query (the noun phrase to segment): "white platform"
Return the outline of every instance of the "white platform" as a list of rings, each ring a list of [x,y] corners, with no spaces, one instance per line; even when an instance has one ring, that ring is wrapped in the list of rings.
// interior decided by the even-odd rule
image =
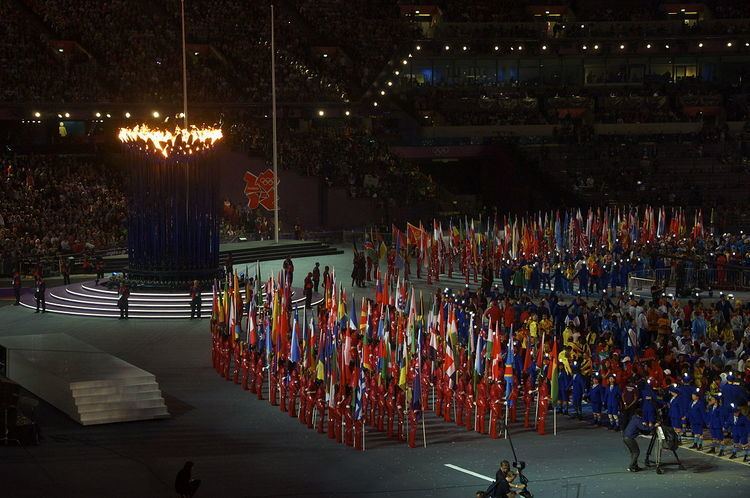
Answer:
[[[154,375],[65,334],[47,334],[39,335],[0,337],[0,346],[7,348],[7,376],[83,425],[89,425],[150,419],[168,418],[169,414]]]

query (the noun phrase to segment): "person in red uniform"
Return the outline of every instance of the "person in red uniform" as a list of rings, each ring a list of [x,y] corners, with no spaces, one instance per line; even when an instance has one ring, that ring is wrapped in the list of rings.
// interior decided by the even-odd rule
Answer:
[[[279,360],[279,364],[278,371],[279,369],[278,378],[280,395],[279,400],[280,401],[279,405],[281,411],[286,412],[287,410],[287,404],[288,382],[286,365],[284,360]]]
[[[255,385],[255,391],[257,395],[257,400],[262,400],[263,384],[263,380],[264,376],[263,371],[264,367],[263,362],[263,358],[261,354],[258,354],[255,364],[255,375],[254,379]]]
[[[250,363],[249,352],[247,348],[243,347],[240,352],[241,370],[241,386],[243,390],[249,390],[248,384],[249,380]]]
[[[377,424],[377,430],[383,432],[386,415],[386,389],[385,384],[382,382],[377,385],[377,398],[378,412],[376,426]]]
[[[347,386],[346,391],[346,395],[343,399],[342,404],[338,406],[343,415],[344,427],[344,443],[348,446],[353,446],[353,413],[351,408],[352,394],[351,388]]]
[[[233,382],[236,384],[240,384],[240,373],[242,364],[241,360],[242,352],[242,342],[238,341],[235,341],[233,349]]]
[[[441,370],[439,370],[435,377],[434,394],[435,394],[434,409],[435,413],[437,417],[442,417],[443,409],[443,376]]]
[[[339,392],[336,397],[335,412],[334,429],[336,442],[341,443],[343,434],[342,433],[342,425],[344,418],[344,412],[347,410],[348,406],[346,403],[346,396],[344,392]]]
[[[231,363],[232,348],[229,340],[227,336],[223,342],[222,354],[223,362],[223,376],[227,381],[231,380]]]
[[[396,394],[395,381],[391,380],[388,386],[386,396],[386,409],[387,413],[386,430],[386,434],[389,439],[394,436],[393,428],[394,424],[394,418],[396,415]]]
[[[318,382],[317,389],[315,395],[316,425],[317,432],[320,434],[324,434],[324,423],[326,412],[326,397],[325,388],[322,382]]]
[[[279,373],[276,367],[272,362],[269,365],[270,387],[269,385],[269,401],[272,406],[278,406],[277,398],[279,389]]]
[[[464,401],[464,412],[465,424],[467,431],[471,431],[475,429],[474,428],[476,422],[476,418],[475,414],[476,410],[476,406],[474,392],[473,383],[469,381],[466,388],[466,393]]]
[[[510,395],[510,405],[507,409],[509,410],[509,421],[515,423],[517,420],[517,401],[519,393],[519,388],[517,382],[514,382]]]
[[[443,382],[443,415],[445,422],[452,422],[452,411],[453,397],[454,393],[451,387],[451,383],[450,378],[446,375]]]
[[[524,428],[530,428],[530,414],[533,401],[532,392],[531,377],[524,373],[525,377],[524,386],[523,397],[525,408],[524,424]]]
[[[297,417],[297,395],[299,391],[300,384],[299,379],[299,375],[296,368],[292,367],[287,386],[287,411],[290,417]]]
[[[487,388],[484,381],[480,381],[477,386],[477,394],[476,396],[477,400],[476,404],[477,408],[476,421],[476,430],[481,434],[485,434],[485,419],[487,407]]]
[[[463,426],[464,404],[466,392],[466,380],[460,371],[457,375],[458,379],[456,392],[455,396],[456,416],[456,425]]]
[[[306,417],[307,409],[307,387],[308,377],[304,371],[299,375],[299,387],[298,394],[299,400],[298,419],[301,424],[306,425],[307,421]]]
[[[539,409],[537,421],[537,430],[538,434],[542,435],[546,434],[545,430],[547,413],[549,402],[548,388],[546,379],[542,379],[538,388],[539,404]]]
[[[489,430],[490,438],[497,439],[497,429],[498,421],[502,419],[503,398],[503,394],[498,382],[490,381],[489,397],[490,401],[490,411]]]
[[[406,405],[406,395],[404,390],[399,388],[396,393],[396,409],[398,420],[398,429],[397,438],[400,442],[405,440],[404,433],[404,426],[407,406]]]
[[[422,369],[420,377],[421,391],[421,396],[420,405],[423,412],[428,409],[429,390],[431,386],[430,379],[430,371],[429,362],[425,361],[422,365]]]

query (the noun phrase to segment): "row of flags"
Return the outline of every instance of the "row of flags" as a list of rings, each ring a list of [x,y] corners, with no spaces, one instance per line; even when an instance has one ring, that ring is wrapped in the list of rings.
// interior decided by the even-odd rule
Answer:
[[[653,243],[665,237],[699,239],[706,235],[701,208],[691,212],[681,208],[641,206],[637,207],[612,207],[547,211],[542,211],[521,216],[500,216],[477,221],[466,218],[444,222],[435,218],[430,226],[407,224],[405,231],[392,224],[391,231],[391,246],[395,249],[398,268],[404,267],[400,256],[402,249],[413,248],[426,267],[430,258],[442,261],[446,256],[455,255],[468,248],[471,259],[475,261],[490,254],[512,259],[542,255],[549,252],[590,253],[592,249],[606,248],[612,252],[618,244],[625,252],[635,244]],[[384,261],[389,248],[383,238],[371,232],[365,235],[365,249],[373,261]],[[714,214],[711,210],[709,226],[713,226]]]

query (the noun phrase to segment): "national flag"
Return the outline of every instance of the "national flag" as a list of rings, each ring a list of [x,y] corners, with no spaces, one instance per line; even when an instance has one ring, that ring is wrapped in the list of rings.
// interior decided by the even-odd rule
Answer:
[[[559,386],[558,381],[558,351],[557,340],[555,339],[551,352],[550,361],[550,366],[548,372],[548,378],[550,381],[550,403],[557,403]]]
[[[450,339],[446,340],[446,346],[444,360],[444,371],[447,376],[450,377],[454,375],[456,371],[455,363]]]
[[[295,310],[292,329],[291,347],[290,354],[290,361],[294,363],[298,363],[301,357],[300,353],[299,342],[297,331],[298,325],[298,313],[296,309]]]
[[[364,371],[361,367],[359,370],[359,377],[356,394],[354,420],[361,420],[364,414],[363,405],[363,401],[366,389],[366,381]]]
[[[247,341],[250,346],[255,346],[257,343],[257,331],[255,321],[255,311],[254,306],[255,305],[251,304],[248,314],[248,322]]]
[[[513,330],[511,326],[508,343],[508,348],[506,358],[504,374],[504,378],[506,383],[506,399],[508,403],[508,406],[512,406],[512,399],[510,398],[510,394],[513,387],[514,378],[513,371],[513,365],[515,360],[513,342]]]

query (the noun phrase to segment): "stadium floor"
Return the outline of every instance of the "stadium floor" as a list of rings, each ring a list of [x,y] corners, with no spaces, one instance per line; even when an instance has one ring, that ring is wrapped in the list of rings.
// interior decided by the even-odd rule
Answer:
[[[492,478],[501,459],[512,459],[509,443],[505,439],[492,440],[438,421],[431,412],[426,415],[427,448],[412,449],[376,434],[367,435],[367,452],[361,453],[325,438],[217,375],[210,365],[210,339],[207,321],[122,321],[33,314],[25,309],[5,305],[0,311],[0,335],[66,333],[155,374],[173,418],[165,420],[82,427],[44,402],[40,408],[43,443],[36,447],[0,447],[0,488],[4,497],[75,497],[79,496],[138,497],[174,496],[173,479],[185,460],[195,461],[194,475],[203,481],[197,497],[306,496],[473,497],[476,490],[485,489],[488,483],[481,478],[445,466],[449,464]],[[539,436],[523,429],[520,423],[510,428],[519,458],[527,462],[527,474],[536,497],[659,496],[703,497],[708,496],[741,496],[750,491],[750,466],[680,448],[685,472],[668,465],[663,476],[649,470],[635,475],[626,471],[628,453],[619,435],[558,416],[558,435]],[[295,259],[298,276],[316,261],[334,266],[346,285],[350,284],[351,252],[342,255]],[[269,271],[278,267],[280,263],[263,265]],[[640,440],[643,454],[648,441]]]

